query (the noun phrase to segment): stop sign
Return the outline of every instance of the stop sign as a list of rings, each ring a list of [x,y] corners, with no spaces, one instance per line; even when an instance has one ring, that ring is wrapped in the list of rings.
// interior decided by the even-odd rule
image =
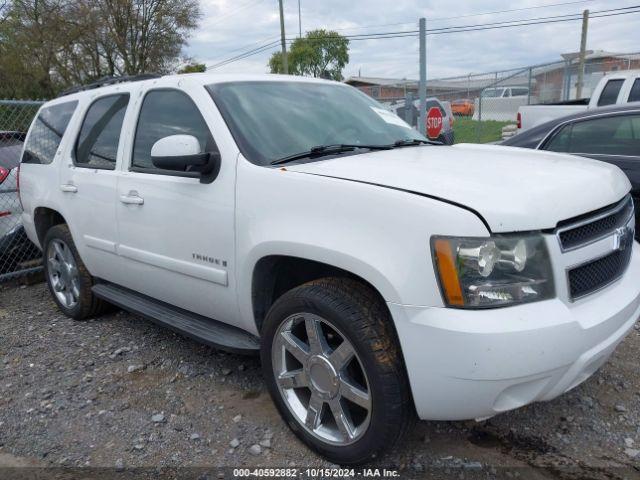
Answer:
[[[427,136],[432,139],[437,139],[439,136],[442,129],[443,123],[443,118],[440,109],[436,107],[431,107],[428,112],[426,121],[427,131]]]

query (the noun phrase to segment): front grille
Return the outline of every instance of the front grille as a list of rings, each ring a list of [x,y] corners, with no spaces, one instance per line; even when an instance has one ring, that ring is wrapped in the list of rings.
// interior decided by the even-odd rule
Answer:
[[[629,262],[632,251],[632,240],[621,250],[617,250],[607,255],[596,260],[572,269],[568,271],[568,279],[570,292],[572,299],[576,299],[594,292],[610,284],[622,276]]]
[[[575,222],[574,226],[561,227],[558,232],[561,245],[563,250],[570,250],[592,242],[611,234],[617,228],[624,226],[633,214],[633,201],[629,195],[624,200],[620,202],[615,206],[599,214],[595,214],[589,218]]]

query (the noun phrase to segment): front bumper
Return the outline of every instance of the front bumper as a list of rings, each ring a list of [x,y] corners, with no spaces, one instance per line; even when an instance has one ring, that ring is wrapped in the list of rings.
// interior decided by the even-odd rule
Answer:
[[[615,283],[579,302],[569,303],[558,298],[550,300],[506,308],[482,310],[465,310],[435,307],[419,307],[388,303],[399,337],[418,415],[421,419],[442,420],[456,420],[484,418],[537,401],[550,400],[583,382],[605,363],[609,356],[632,328],[640,313],[640,246],[634,242],[634,251],[626,273]]]

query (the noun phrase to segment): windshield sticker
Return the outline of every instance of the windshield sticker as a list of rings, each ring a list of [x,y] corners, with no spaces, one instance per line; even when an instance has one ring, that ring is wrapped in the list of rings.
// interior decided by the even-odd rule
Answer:
[[[408,124],[395,114],[385,109],[381,108],[373,107],[369,107],[383,119],[386,123],[400,126],[406,128],[412,128]]]

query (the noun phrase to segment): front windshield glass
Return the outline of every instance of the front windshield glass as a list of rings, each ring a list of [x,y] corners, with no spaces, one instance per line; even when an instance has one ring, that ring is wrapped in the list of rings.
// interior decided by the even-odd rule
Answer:
[[[347,85],[293,81],[249,81],[215,84],[207,87],[223,116],[244,156],[255,164],[268,165],[273,161],[307,151],[316,146],[341,144],[360,145],[385,145],[404,140],[427,140],[420,133],[413,129],[397,116],[363,93]]]

